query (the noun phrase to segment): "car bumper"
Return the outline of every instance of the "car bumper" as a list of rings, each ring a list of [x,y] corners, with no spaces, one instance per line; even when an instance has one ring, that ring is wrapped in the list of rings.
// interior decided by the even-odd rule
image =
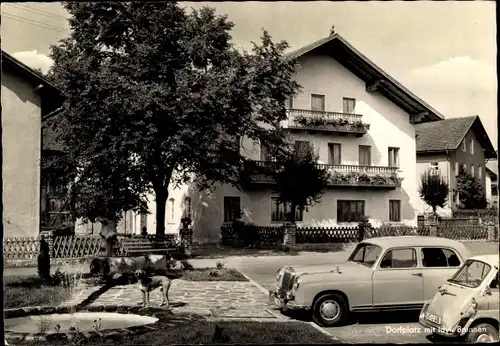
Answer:
[[[270,305],[273,305],[285,311],[288,310],[308,310],[312,307],[305,305],[298,304],[294,301],[288,299],[281,294],[279,292],[270,290],[269,293],[269,301]]]

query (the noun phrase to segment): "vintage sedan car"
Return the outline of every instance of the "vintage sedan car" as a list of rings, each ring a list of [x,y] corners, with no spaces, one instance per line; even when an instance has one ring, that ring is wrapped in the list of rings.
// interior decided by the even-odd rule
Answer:
[[[465,263],[446,283],[439,287],[432,300],[426,303],[421,311],[419,319],[420,324],[433,333],[444,337],[463,339],[468,343],[483,342],[499,342],[499,320],[500,301],[498,284],[499,276],[499,254],[487,255],[475,256],[469,259]]]
[[[285,266],[278,271],[276,289],[270,292],[270,300],[283,309],[303,309],[312,310],[313,320],[318,324],[324,326],[335,326],[343,323],[350,312],[358,312],[392,310],[420,310],[426,301],[431,299],[439,286],[454,274],[470,255],[469,250],[460,242],[446,238],[425,236],[400,236],[398,237],[383,237],[367,239],[359,243],[347,260],[341,263],[307,266]]]

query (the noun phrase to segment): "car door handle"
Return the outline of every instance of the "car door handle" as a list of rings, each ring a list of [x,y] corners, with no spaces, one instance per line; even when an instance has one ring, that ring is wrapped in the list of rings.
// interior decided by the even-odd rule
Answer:
[[[422,277],[422,273],[412,273],[411,275],[415,276]]]

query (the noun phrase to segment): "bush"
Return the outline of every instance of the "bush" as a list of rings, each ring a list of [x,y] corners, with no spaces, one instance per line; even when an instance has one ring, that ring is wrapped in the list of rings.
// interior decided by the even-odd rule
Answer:
[[[219,261],[216,265],[217,269],[223,269],[225,265],[224,264],[224,263]]]
[[[37,260],[37,269],[39,277],[44,281],[48,282],[51,280],[50,269],[50,251],[48,243],[42,238],[40,241],[40,249]]]
[[[183,260],[182,259],[181,264],[183,268],[183,270],[193,270],[194,268],[192,264],[188,261],[187,260]]]

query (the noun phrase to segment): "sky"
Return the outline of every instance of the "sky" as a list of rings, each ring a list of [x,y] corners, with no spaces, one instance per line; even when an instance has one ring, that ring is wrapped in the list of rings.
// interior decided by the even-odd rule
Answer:
[[[275,40],[286,40],[293,50],[329,35],[331,27],[376,64],[417,95],[443,114],[447,118],[479,115],[495,148],[497,148],[497,117],[496,36],[495,1],[462,1],[370,2],[284,2],[181,2],[180,6],[198,8],[208,5],[216,8],[218,13],[228,15],[229,20],[235,24],[232,34],[234,44],[245,49],[251,48],[251,42],[259,40],[262,28],[266,28]],[[59,3],[2,3],[2,23],[1,40],[3,49],[28,65],[46,71],[50,66],[49,47],[68,35],[67,14]]]

